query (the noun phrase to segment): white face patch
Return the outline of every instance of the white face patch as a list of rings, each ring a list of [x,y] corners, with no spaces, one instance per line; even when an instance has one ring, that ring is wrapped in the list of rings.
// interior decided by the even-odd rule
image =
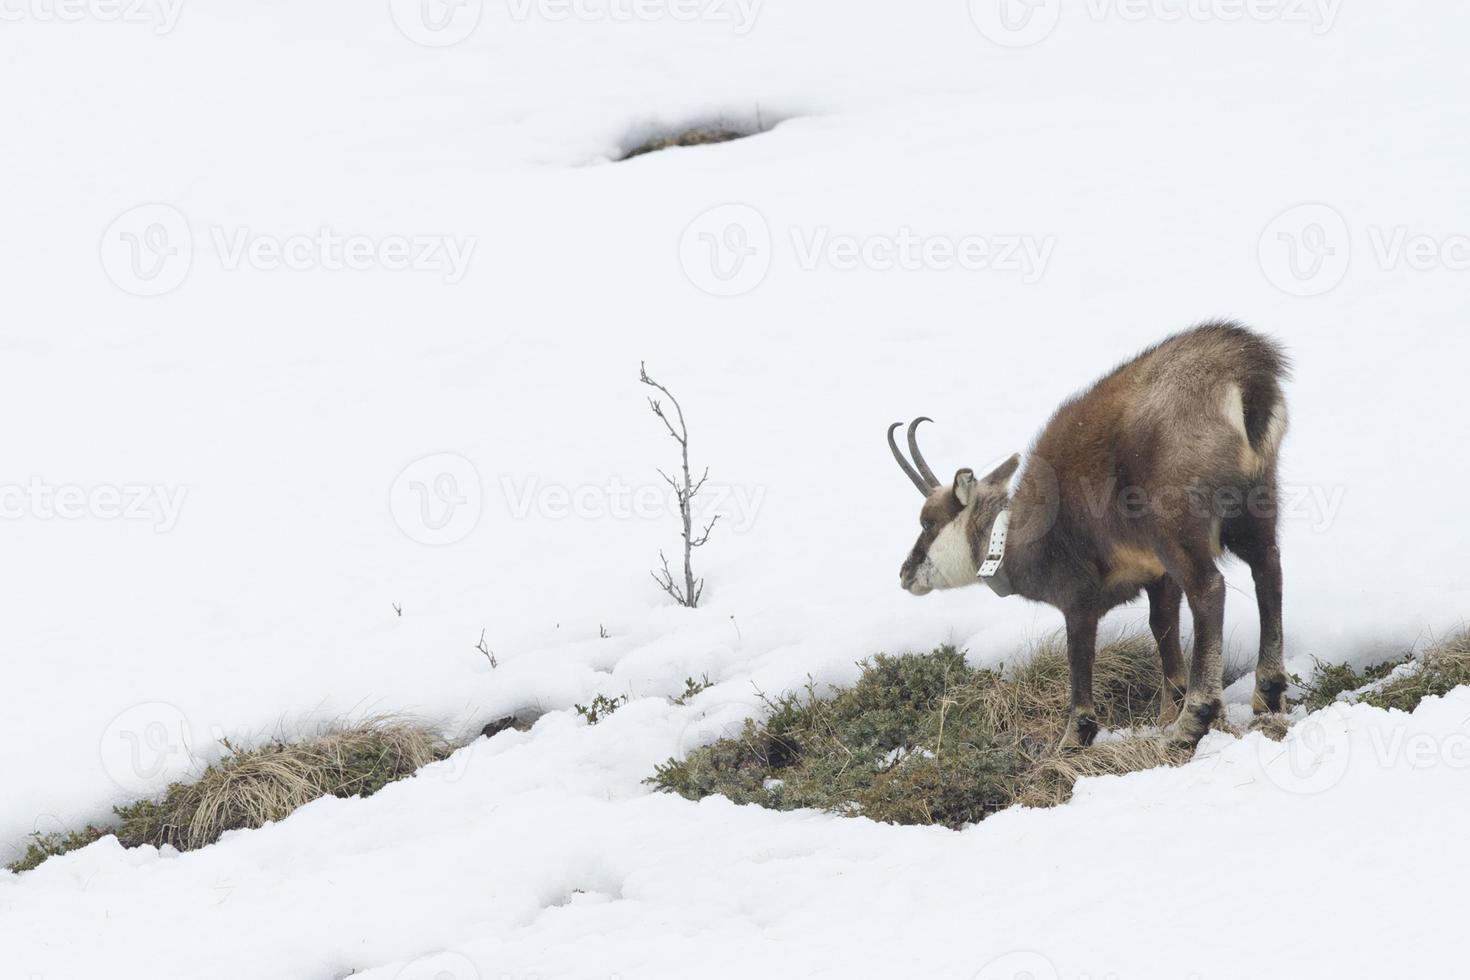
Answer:
[[[918,570],[915,584],[926,589],[944,589],[976,584],[978,565],[965,530],[967,522],[967,512],[963,512],[941,530],[928,550],[926,559]]]

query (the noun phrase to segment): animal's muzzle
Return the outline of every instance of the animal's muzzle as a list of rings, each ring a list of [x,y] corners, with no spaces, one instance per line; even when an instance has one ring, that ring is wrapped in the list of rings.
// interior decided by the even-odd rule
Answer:
[[[912,591],[917,581],[919,566],[920,563],[911,558],[903,563],[900,570],[900,583],[902,588],[906,591]]]

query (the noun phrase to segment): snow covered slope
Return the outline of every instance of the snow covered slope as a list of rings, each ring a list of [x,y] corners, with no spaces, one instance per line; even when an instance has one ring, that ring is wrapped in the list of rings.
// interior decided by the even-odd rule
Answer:
[[[25,879],[0,878],[7,927],[0,962],[51,978],[97,974],[91,954],[123,977],[184,975],[188,945],[164,952],[188,912],[199,943],[242,921],[283,937],[221,959],[212,976],[304,976],[380,966],[442,947],[472,949],[485,975],[674,975],[721,941],[728,962],[798,973],[905,969],[883,925],[935,939],[983,927],[971,949],[937,949],[934,973],[979,967],[988,953],[1035,945],[1071,974],[1228,975],[1217,963],[1278,965],[1346,895],[1336,864],[1295,872],[1296,842],[1361,838],[1385,818],[1334,792],[1303,801],[1196,768],[1121,781],[1059,814],[1013,814],[958,836],[652,799],[638,782],[653,763],[754,708],[754,691],[853,678],[860,657],[953,641],[992,661],[1061,626],[1055,612],[974,592],[912,599],[896,587],[917,503],[881,442],[888,422],[928,413],[931,461],[976,467],[1024,448],[1056,402],[1138,348],[1199,319],[1232,314],[1283,339],[1297,360],[1284,478],[1293,490],[1284,540],[1289,658],[1359,658],[1420,643],[1461,624],[1470,606],[1462,403],[1470,156],[1459,104],[1470,70],[1460,51],[1470,14],[1434,4],[1236,4],[1160,5],[1040,3],[1008,33],[982,1],[906,7],[856,0],[650,5],[462,4],[436,33],[415,4],[142,2],[112,21],[100,1],[66,9],[33,0],[4,10],[0,163],[0,406],[9,420],[0,457],[0,630],[5,698],[0,851],[37,829],[79,825],[215,756],[219,735],[248,740],[372,710],[412,712],[459,731],[521,707],[558,712],[599,692],[643,698],[594,731],[565,715],[455,758],[463,779],[420,778],[366,802],[322,802],[284,824],[175,861],[98,846]],[[672,609],[645,572],[677,535],[656,469],[674,458],[636,380],[639,361],[680,395],[725,513],[699,566],[710,582],[700,611]],[[1083,882],[1136,850],[1116,840],[1159,824],[1144,853],[1221,866],[1187,913],[1176,896],[1202,876],[1161,860],[1133,870],[1140,901],[1109,908]],[[608,162],[636,136],[713,116],[771,127],[750,140]],[[1363,771],[1363,798],[1426,794],[1408,813],[1453,803],[1456,779]],[[1248,658],[1256,629],[1248,576],[1231,568],[1230,644]],[[687,676],[709,674],[713,722],[662,707]],[[1235,950],[1197,965],[1170,955],[1193,923]],[[826,920],[859,944],[824,953],[807,927]],[[328,891],[331,943],[308,929]],[[1170,804],[1139,807],[1155,785]]]
[[[111,838],[0,884],[7,929],[6,977],[295,978],[369,977],[373,980],[488,980],[500,977],[742,977],[1131,978],[1456,976],[1465,864],[1459,852],[1470,752],[1470,696],[1462,689],[1409,715],[1338,705],[1295,728],[1285,744],[1211,734],[1190,766],[1082,782],[1072,803],[1052,811],[1007,811],[963,832],[883,825],[814,813],[782,814],[712,798],[699,804],[640,792],[637,779],[674,744],[685,709],[637,701],[593,728],[558,713],[527,734],[498,735],[365,801],[324,799],[265,829],[228,835],[220,844],[184,856],[118,848]],[[1411,828],[1415,844],[1396,847],[1393,828]]]

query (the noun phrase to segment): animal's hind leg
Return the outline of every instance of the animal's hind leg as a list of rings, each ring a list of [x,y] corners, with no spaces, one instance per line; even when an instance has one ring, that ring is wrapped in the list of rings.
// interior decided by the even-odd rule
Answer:
[[[1149,614],[1150,629],[1156,641],[1161,661],[1162,677],[1159,725],[1166,728],[1177,720],[1185,698],[1187,679],[1180,643],[1180,607],[1182,592],[1177,582],[1165,575],[1146,586],[1150,609]]]
[[[1213,520],[1191,521],[1160,552],[1169,575],[1179,583],[1193,615],[1193,650],[1188,672],[1187,690],[1182,709],[1172,731],[1172,741],[1193,747],[1223,713],[1223,662],[1222,658],[1225,582],[1214,561],[1213,548],[1214,537]]]
[[[1284,665],[1284,638],[1282,622],[1283,582],[1277,538],[1277,523],[1274,486],[1259,487],[1242,514],[1226,522],[1222,529],[1222,543],[1246,562],[1252,571],[1260,615],[1260,641],[1253,706],[1256,715],[1281,713],[1284,709],[1287,680]]]

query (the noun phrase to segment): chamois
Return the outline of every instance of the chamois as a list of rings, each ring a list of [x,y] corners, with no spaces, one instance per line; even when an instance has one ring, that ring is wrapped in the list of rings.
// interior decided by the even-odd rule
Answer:
[[[889,427],[888,444],[902,469],[924,496],[920,537],[900,569],[901,587],[915,595],[984,582],[1000,595],[1017,595],[1059,608],[1065,620],[1072,688],[1066,744],[1089,745],[1098,731],[1091,679],[1098,623],[1105,612],[1146,592],[1165,679],[1160,722],[1174,742],[1194,746],[1223,711],[1222,644],[1225,584],[1216,562],[1226,549],[1246,562],[1254,578],[1261,628],[1253,707],[1257,715],[1281,712],[1287,682],[1283,661],[1282,580],[1278,543],[1277,462],[1288,419],[1282,384],[1289,375],[1289,361],[1279,344],[1232,322],[1213,322],[1173,335],[1123,364],[1060,407],[1036,439],[1013,493],[1008,488],[1022,461],[1017,454],[983,477],[961,468],[950,484],[941,484],[919,451],[915,431],[927,418],[914,419],[907,432],[912,464],[905,460]],[[1193,617],[1193,653],[1186,673],[1179,638],[1180,596],[1187,600]]]

